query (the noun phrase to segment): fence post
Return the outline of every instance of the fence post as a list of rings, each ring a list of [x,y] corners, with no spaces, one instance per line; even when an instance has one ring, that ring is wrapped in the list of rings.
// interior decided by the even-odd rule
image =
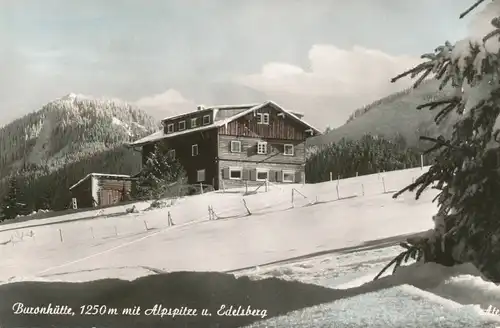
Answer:
[[[248,182],[249,181],[245,180],[245,193],[248,193]]]
[[[384,193],[386,193],[386,188],[385,181],[384,177],[382,177],[382,181]]]
[[[358,172],[356,172],[356,177],[358,177]]]
[[[265,183],[265,192],[268,192],[268,181],[266,178]]]
[[[200,194],[201,194],[205,193],[203,191],[203,185],[200,181]]]
[[[223,179],[221,179],[222,189],[223,189],[223,193],[225,193],[225,184]]]
[[[332,176],[332,172],[330,172],[330,181],[334,180],[333,179]]]
[[[424,164],[424,158],[422,153],[420,157],[421,166],[421,170],[423,170]]]
[[[338,200],[340,200],[339,190],[339,186],[337,183],[336,188],[336,189]]]
[[[148,231],[149,230],[146,220],[143,221],[145,226],[146,231]]]
[[[246,200],[243,198],[242,200],[245,208],[247,212],[247,216],[250,216],[252,214],[249,209],[246,203]]]
[[[116,225],[114,226],[115,236],[118,236],[117,228]]]
[[[291,194],[291,205],[293,209],[294,206],[294,189],[292,189]]]
[[[63,238],[62,229],[59,229],[60,241],[63,242]]]
[[[364,184],[361,184],[362,190],[362,196],[365,196]]]
[[[212,214],[210,205],[208,205],[208,213],[209,221],[212,220]]]
[[[93,239],[95,239],[95,236],[93,231],[93,227],[90,227],[91,234]]]

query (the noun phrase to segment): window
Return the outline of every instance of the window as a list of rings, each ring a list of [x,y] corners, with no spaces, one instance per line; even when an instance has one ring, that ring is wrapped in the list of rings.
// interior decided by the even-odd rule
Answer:
[[[203,125],[207,125],[210,124],[210,115],[207,115],[203,116]]]
[[[201,170],[198,170],[197,173],[197,182],[204,182],[205,180],[205,169]]]
[[[285,144],[284,147],[284,155],[289,156],[293,156],[294,154],[294,145],[292,144]]]
[[[198,118],[192,118],[191,121],[191,128],[197,127],[198,122]]]
[[[229,168],[229,178],[235,180],[241,180],[242,178],[242,169],[240,168]]]
[[[197,144],[193,144],[195,145],[192,145],[192,156],[197,156],[199,153],[198,149],[198,145]]]
[[[257,147],[257,153],[260,154],[267,154],[267,142],[258,142]]]
[[[269,171],[266,169],[257,169],[256,176],[256,181],[264,181],[268,180],[269,176]]]
[[[295,175],[294,171],[282,171],[282,181],[284,182],[293,183],[295,179]]]
[[[168,150],[167,155],[167,157],[171,160],[175,160],[175,156],[176,154],[175,149],[170,149],[172,150]]]
[[[167,133],[171,133],[174,132],[174,124],[168,124],[167,127]]]
[[[181,131],[186,129],[186,123],[185,121],[181,121],[178,123],[179,131]]]
[[[269,124],[269,114],[265,113],[267,114],[263,114],[262,119],[263,120],[263,124]]]
[[[269,124],[269,114],[267,113],[258,113],[257,116],[257,123],[260,124]]]
[[[241,152],[241,141],[234,141],[234,140],[230,142],[230,151],[236,153]]]

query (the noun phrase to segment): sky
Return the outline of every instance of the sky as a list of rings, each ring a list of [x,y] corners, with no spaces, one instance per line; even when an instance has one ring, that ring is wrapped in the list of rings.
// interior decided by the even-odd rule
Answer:
[[[195,105],[239,104],[273,100],[287,109],[305,114],[305,120],[321,129],[342,125],[355,109],[410,85],[410,79],[391,85],[390,78],[420,62],[419,56],[450,40],[455,41],[467,35],[471,23],[469,18],[460,20],[458,15],[472,4],[473,0],[355,0],[99,0],[0,0],[0,126],[27,113],[40,109],[45,103],[70,93],[122,99],[138,106],[159,118],[195,109]]]

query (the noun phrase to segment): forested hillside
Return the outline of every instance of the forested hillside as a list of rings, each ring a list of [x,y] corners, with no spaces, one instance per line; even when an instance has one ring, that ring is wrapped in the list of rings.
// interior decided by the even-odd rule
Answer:
[[[157,131],[159,124],[148,114],[124,102],[104,99],[96,99],[73,94],[46,104],[39,110],[14,121],[0,129],[0,197],[6,194],[8,177],[14,174],[17,178],[21,201],[29,211],[42,208],[61,209],[69,205],[71,198],[68,187],[90,172],[133,174],[139,171],[141,163],[140,154],[122,146],[127,142]]]
[[[357,140],[368,134],[382,136],[391,139],[399,135],[403,136],[409,145],[418,146],[418,139],[420,135],[433,136],[438,134],[449,135],[454,121],[452,116],[438,126],[433,122],[436,113],[427,109],[421,110],[416,110],[417,106],[444,96],[451,95],[452,89],[447,87],[440,91],[438,90],[439,82],[435,80],[427,80],[416,89],[410,88],[390,95],[354,111],[345,124],[335,129],[331,129],[323,135],[308,140],[308,146],[318,146],[340,141],[343,138]]]
[[[338,177],[347,178],[362,175],[371,174],[384,171],[390,171],[416,167],[420,166],[420,160],[421,150],[414,147],[408,146],[406,139],[401,134],[392,139],[369,135],[366,135],[356,140],[341,139],[340,141],[319,147],[309,153],[305,169],[308,183],[314,183],[326,181],[330,180],[330,172],[335,179]],[[428,165],[434,159],[429,155],[424,156],[424,165]]]

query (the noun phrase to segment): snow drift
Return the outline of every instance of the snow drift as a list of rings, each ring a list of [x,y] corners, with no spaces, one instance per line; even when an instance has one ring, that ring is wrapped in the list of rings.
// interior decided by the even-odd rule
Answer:
[[[500,289],[482,280],[477,270],[469,264],[453,267],[444,267],[433,263],[423,264],[419,263],[398,269],[397,273],[360,286],[347,289],[333,289],[297,282],[289,282],[274,278],[253,281],[246,277],[236,278],[232,275],[206,272],[176,272],[144,277],[131,281],[108,279],[82,283],[50,282],[22,282],[0,285],[0,324],[4,327],[102,326],[111,327],[148,327],[163,325],[170,327],[241,327],[247,325],[251,327],[317,327],[321,326],[342,327],[494,327],[500,316],[485,315],[481,307],[487,305],[500,306]],[[65,305],[72,308],[76,315],[14,315],[11,307],[16,303],[22,303],[27,306]],[[172,315],[175,308],[180,312],[197,311],[197,315]],[[80,315],[82,305],[85,312],[102,311],[102,315]],[[202,315],[202,309],[207,309],[211,315]],[[131,309],[127,315],[122,315],[123,309]],[[163,318],[160,310],[165,308]],[[156,304],[157,315],[153,315]],[[132,315],[133,310],[139,315]]]

